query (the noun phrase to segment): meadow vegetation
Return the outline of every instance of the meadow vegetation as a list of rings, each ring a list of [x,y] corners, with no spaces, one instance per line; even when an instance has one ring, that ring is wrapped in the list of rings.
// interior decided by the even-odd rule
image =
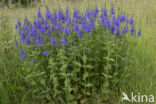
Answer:
[[[122,91],[123,91],[129,94],[132,92],[156,96],[156,28],[156,1],[154,0],[91,0],[43,0],[34,7],[29,6],[25,8],[13,6],[9,8],[6,6],[0,9],[0,85],[0,104],[64,104],[103,104],[107,103],[112,104],[121,103]],[[40,7],[40,12],[44,15],[47,11],[47,6],[51,12],[57,11],[61,8],[65,12],[67,7],[72,14],[76,8],[81,14],[85,14],[86,10],[94,10],[97,6],[100,11],[99,14],[106,7],[108,11],[112,8],[112,3],[116,13],[125,13],[127,18],[133,16],[135,27],[137,32],[141,27],[142,35],[139,37],[128,34],[125,42],[125,37],[119,38],[115,38],[112,36],[105,36],[104,39],[97,37],[106,34],[111,34],[100,25],[93,29],[91,34],[86,34],[82,41],[81,41],[75,37],[69,36],[68,39],[74,39],[75,45],[69,45],[73,43],[67,43],[67,46],[61,46],[58,48],[49,48],[52,43],[46,43],[49,50],[53,50],[48,53],[43,55],[45,50],[40,50],[34,46],[28,47],[22,44],[22,46],[28,53],[26,61],[21,61],[21,46],[15,46],[15,36],[18,41],[18,30],[14,29],[19,19],[23,22],[26,17],[32,25]],[[79,44],[86,48],[83,49],[76,48]],[[88,35],[93,39],[87,43]],[[102,68],[109,69],[111,66],[110,70],[101,70]],[[59,35],[57,41],[60,37],[60,33],[55,32]],[[115,67],[118,71],[113,71]],[[75,34],[74,30],[70,33]],[[72,55],[68,54],[72,51]],[[120,58],[116,57],[120,54]],[[124,102],[124,104],[128,104],[128,102]],[[97,55],[93,56],[94,52]],[[63,51],[67,48],[66,52]],[[91,48],[91,51],[87,50]],[[56,54],[52,54],[53,51]],[[110,52],[111,56],[108,56]],[[101,49],[99,46],[100,43]]]

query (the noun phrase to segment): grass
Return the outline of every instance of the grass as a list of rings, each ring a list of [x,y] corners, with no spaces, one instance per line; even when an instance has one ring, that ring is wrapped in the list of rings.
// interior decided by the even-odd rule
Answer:
[[[156,24],[156,0],[109,0],[111,1],[105,0],[82,0],[78,1],[70,0],[44,0],[42,4],[38,4],[36,7],[24,8],[15,8],[11,9],[5,8],[0,9],[0,48],[1,46],[0,53],[0,104],[10,104],[10,94],[14,94],[12,96],[14,100],[13,104],[22,104],[19,102],[25,102],[25,97],[26,93],[22,86],[18,86],[18,83],[22,81],[20,78],[20,72],[21,68],[19,65],[19,54],[17,50],[19,50],[14,47],[13,43],[15,32],[14,28],[14,24],[18,21],[19,18],[22,19],[26,17],[26,16],[31,19],[35,16],[39,7],[43,13],[45,10],[45,6],[48,6],[50,10],[57,9],[60,7],[64,9],[64,8],[68,7],[73,10],[74,8],[78,8],[82,13],[87,7],[91,7],[96,5],[102,9],[106,3],[108,8],[110,8],[114,2],[115,9],[119,11],[126,11],[126,13],[132,14],[138,27],[142,28],[143,37],[136,39],[138,40],[130,39],[130,41],[138,41],[137,46],[132,45],[134,44],[129,44],[129,53],[133,52],[134,60],[136,64],[134,65],[128,65],[127,68],[130,69],[127,73],[130,73],[125,80],[125,86],[122,88],[127,92],[139,92],[142,94],[152,94],[156,96],[156,59],[156,28],[155,30]],[[131,50],[133,46],[136,50]],[[8,87],[4,88],[4,85]],[[33,100],[31,103],[33,104]]]

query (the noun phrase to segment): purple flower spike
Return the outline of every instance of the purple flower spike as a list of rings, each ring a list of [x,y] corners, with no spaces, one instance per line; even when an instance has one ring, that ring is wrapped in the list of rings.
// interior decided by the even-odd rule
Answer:
[[[38,18],[42,18],[42,14],[41,14],[40,10],[38,10],[37,15]]]
[[[120,21],[119,20],[115,20],[115,23],[114,23],[118,28],[120,25]]]
[[[112,7],[110,11],[112,15],[115,14],[114,9],[114,7],[113,9]]]
[[[27,25],[28,25],[28,19],[26,17],[24,20],[24,24]]]
[[[82,38],[82,32],[80,31],[76,34],[81,38]]]
[[[48,51],[44,51],[43,55],[46,56],[50,55],[49,54],[49,52]]]
[[[93,17],[96,17],[99,12],[99,10],[100,9],[96,8],[93,13]]]
[[[57,25],[57,29],[60,31],[62,28],[61,24],[59,22]]]
[[[21,21],[19,19],[18,24],[20,27],[21,25]]]
[[[51,14],[48,8],[47,7],[47,11],[45,15],[46,17],[46,19],[50,19],[52,15]]]
[[[70,11],[68,10],[70,9],[66,9],[66,16],[68,16]]]
[[[109,19],[108,19],[105,24],[104,24],[106,29],[112,28],[111,27],[111,23]]]
[[[15,42],[14,43],[16,47],[18,44],[17,40],[15,38]]]
[[[68,28],[64,28],[63,31],[65,34],[66,35],[70,34],[69,33],[69,29]]]
[[[135,27],[133,25],[131,28],[131,34],[134,35],[135,35]]]
[[[29,37],[25,37],[25,40],[28,47],[30,43],[30,41]]]
[[[51,40],[52,45],[56,45],[57,41],[56,43],[55,37],[52,37]]]
[[[122,31],[124,35],[125,34],[127,33],[129,29],[127,25],[126,25]]]
[[[140,29],[137,35],[138,35],[139,38],[142,34],[141,31],[141,29]]]
[[[91,15],[90,11],[86,11],[86,17],[89,18],[91,17]]]
[[[79,19],[80,17],[80,13],[78,11],[74,10],[73,14],[73,18]]]
[[[39,35],[37,37],[37,44],[39,47],[42,43],[42,37],[43,36]]]
[[[115,25],[112,25],[111,28],[111,33],[114,34],[115,30]]]
[[[74,28],[74,30],[77,34],[79,31],[79,25],[75,25]]]
[[[34,63],[37,61],[35,60],[30,60]]]
[[[16,24],[15,27],[16,30],[18,28],[18,24]]]
[[[129,24],[133,25],[134,23],[133,19],[130,19],[129,22]]]
[[[117,27],[116,32],[115,36],[116,35],[118,38],[120,35],[120,31],[119,27]]]
[[[61,42],[63,43],[60,45],[66,45],[66,43],[67,43],[65,38],[62,38]]]
[[[103,11],[105,19],[106,17],[107,19],[108,13],[107,15],[107,11],[106,7]]]
[[[25,54],[25,53],[24,49],[21,49],[20,56],[21,56],[21,60],[22,60],[26,59]]]

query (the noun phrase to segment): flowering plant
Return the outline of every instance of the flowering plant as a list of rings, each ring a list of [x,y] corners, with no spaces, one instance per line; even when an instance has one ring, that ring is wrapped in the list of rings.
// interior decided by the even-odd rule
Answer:
[[[47,7],[47,10],[44,17],[39,9],[36,17],[33,22],[29,21],[26,17],[23,24],[19,20],[15,27],[18,31],[20,39],[18,41],[18,36],[16,36],[15,41],[15,45],[21,47],[20,55],[23,62],[23,76],[25,76],[25,82],[28,86],[28,91],[34,95],[36,95],[32,97],[40,97],[46,102],[55,102],[59,104],[65,102],[73,104],[75,102],[81,102],[83,99],[86,102],[95,102],[96,104],[97,94],[100,104],[106,102],[111,102],[109,95],[115,94],[112,92],[118,92],[122,83],[122,78],[127,61],[127,35],[137,36],[141,36],[141,29],[136,35],[136,31],[133,20],[134,19],[126,17],[123,13],[116,15],[114,8],[110,8],[110,12],[105,8],[101,11],[97,8],[90,11],[86,11],[83,16],[79,11],[75,9],[72,16],[68,8],[64,13],[61,9],[57,12],[51,13]],[[31,91],[29,90],[31,87]]]

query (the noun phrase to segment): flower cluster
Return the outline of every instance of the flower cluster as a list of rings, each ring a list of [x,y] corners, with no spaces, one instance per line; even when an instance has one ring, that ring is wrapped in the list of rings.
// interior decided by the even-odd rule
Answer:
[[[79,11],[75,9],[71,15],[69,8],[64,12],[60,9],[59,11],[52,13],[51,13],[48,8],[44,16],[38,9],[37,16],[33,21],[33,23],[27,20],[29,19],[25,19],[23,25],[19,19],[18,23],[14,26],[18,31],[18,33],[20,37],[20,41],[15,40],[16,47],[18,45],[18,41],[21,44],[25,44],[28,46],[32,45],[37,47],[44,48],[43,56],[48,56],[48,51],[46,47],[47,42],[50,42],[52,46],[64,46],[68,44],[68,40],[67,39],[70,35],[74,35],[76,34],[78,39],[82,39],[85,34],[91,34],[95,27],[98,26],[103,26],[103,29],[109,32],[113,35],[113,34],[117,37],[119,37],[128,33],[131,33],[131,35],[135,35],[136,34],[136,30],[134,26],[134,22],[132,18],[127,17],[123,14],[116,14],[114,8],[111,8],[110,11],[105,8],[101,11],[97,8],[94,9],[90,11],[88,9],[82,16]],[[21,58],[22,60],[26,58],[25,53],[23,48],[21,51]],[[141,37],[141,31],[140,29],[137,35]]]

